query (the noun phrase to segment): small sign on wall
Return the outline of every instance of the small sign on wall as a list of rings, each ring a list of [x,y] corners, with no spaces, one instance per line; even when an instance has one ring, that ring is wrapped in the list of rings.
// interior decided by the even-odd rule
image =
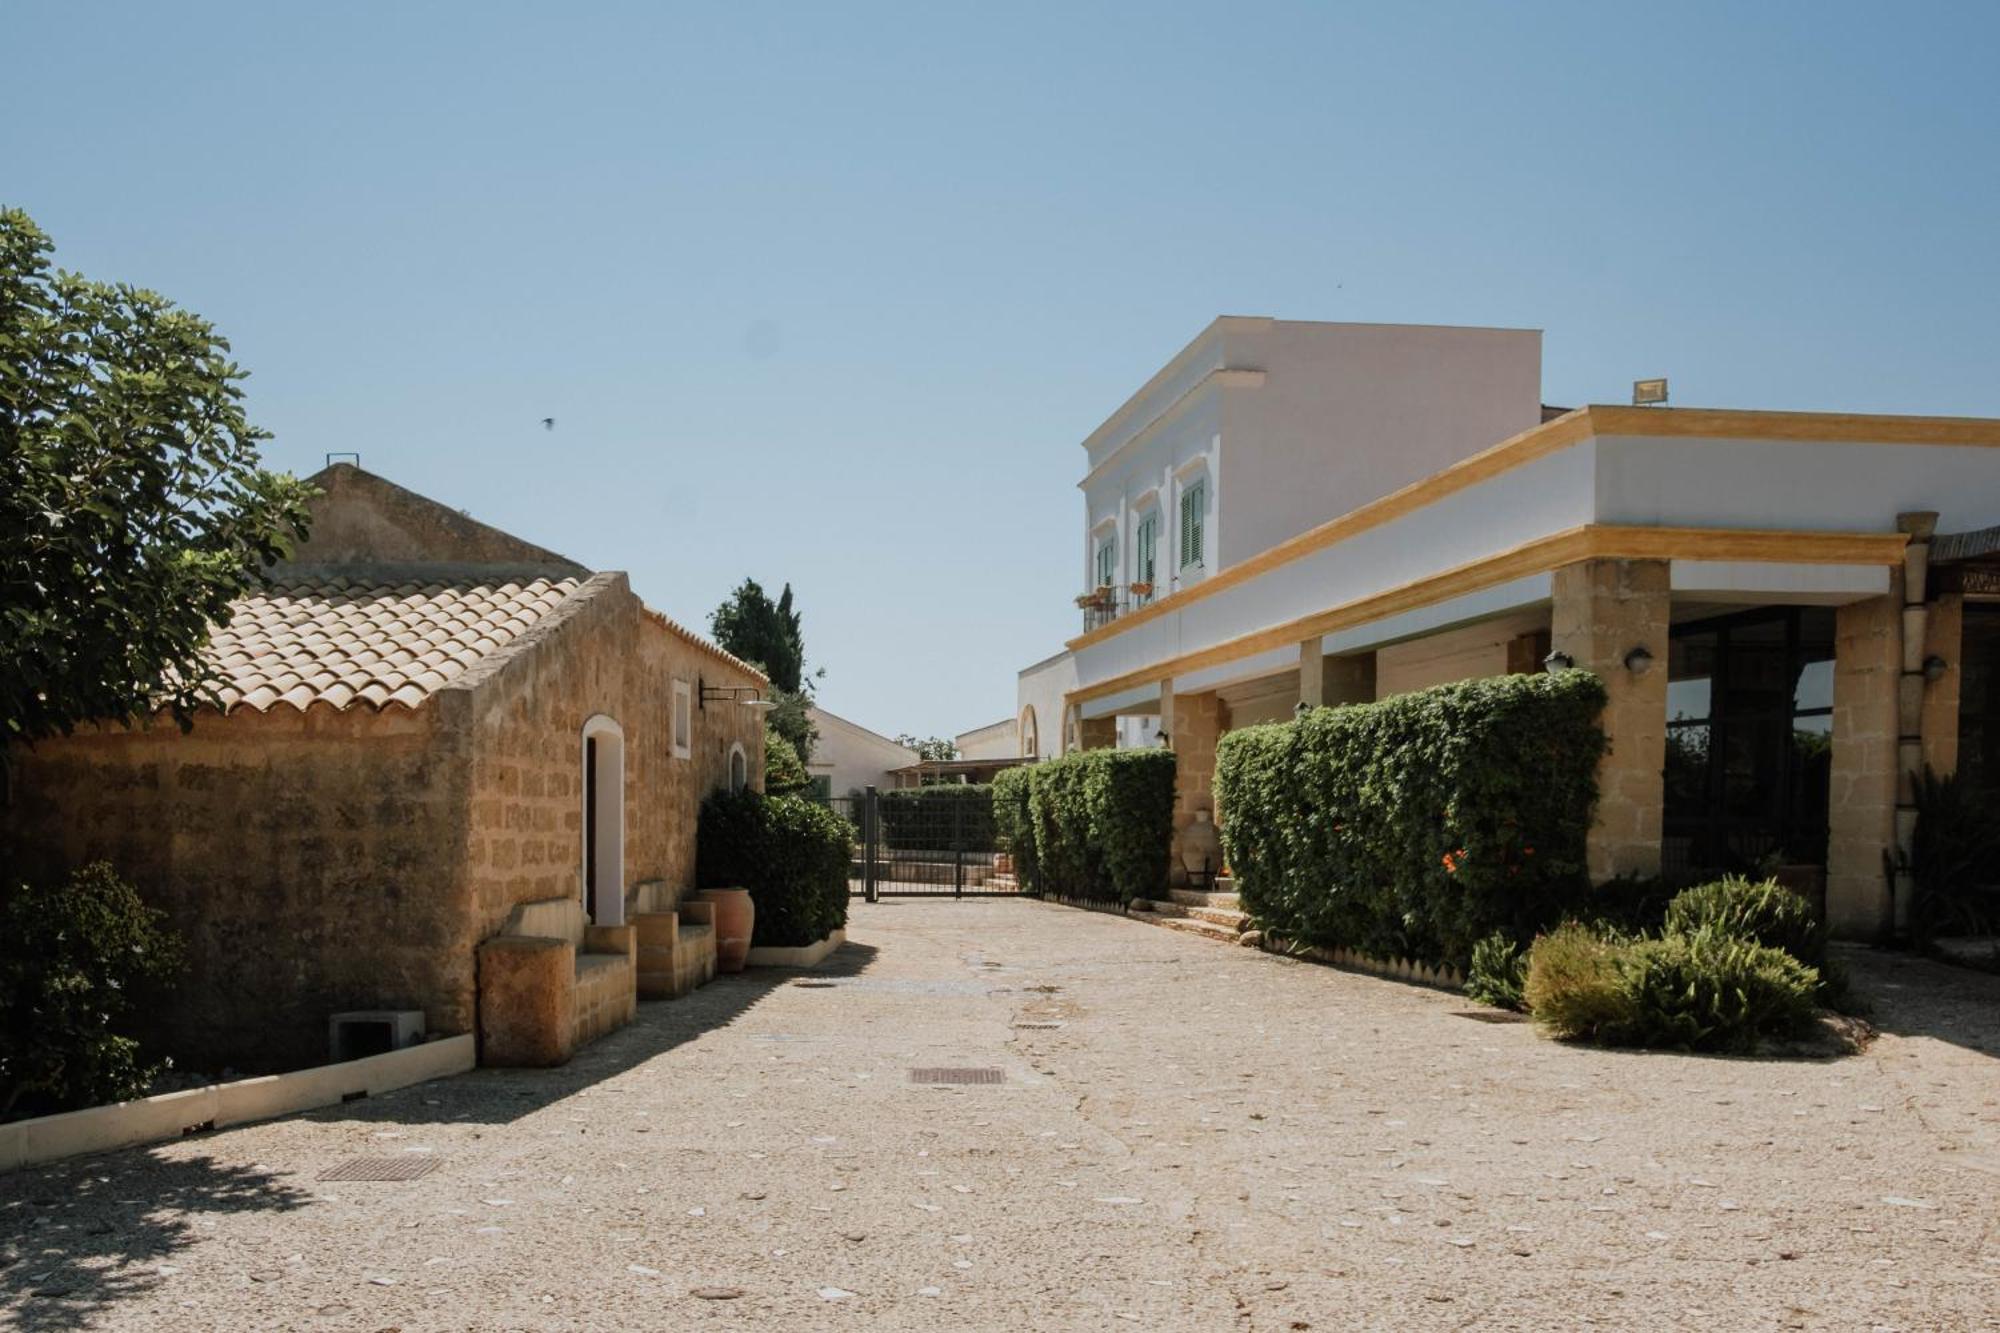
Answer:
[[[1634,380],[1632,400],[1633,405],[1665,405],[1668,400],[1668,380],[1663,378]]]

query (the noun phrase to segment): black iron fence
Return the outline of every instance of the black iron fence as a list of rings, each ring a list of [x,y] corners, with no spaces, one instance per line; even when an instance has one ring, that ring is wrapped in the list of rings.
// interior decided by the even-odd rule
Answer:
[[[871,902],[885,896],[959,897],[1018,893],[997,846],[990,788],[984,785],[945,785],[884,791],[869,787],[863,795],[829,799],[827,803],[854,828],[855,846],[850,875],[851,889]]]

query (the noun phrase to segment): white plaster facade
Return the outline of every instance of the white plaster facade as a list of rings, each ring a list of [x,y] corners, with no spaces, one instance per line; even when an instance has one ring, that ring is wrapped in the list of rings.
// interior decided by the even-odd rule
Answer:
[[[1017,708],[1036,719],[1045,755],[1088,744],[1145,744],[1165,731],[1178,751],[1177,703],[1194,764],[1212,763],[1214,729],[1287,719],[1300,704],[1350,702],[1515,670],[1586,655],[1614,689],[1606,724],[1617,774],[1602,801],[1627,831],[1596,843],[1606,865],[1647,874],[1662,858],[1660,763],[1644,756],[1665,723],[1634,679],[1732,612],[1793,617],[1795,646],[1804,608],[1842,608],[1834,631],[1822,609],[1813,631],[1839,643],[1813,670],[1835,683],[1829,718],[1802,715],[1808,733],[1832,736],[1831,851],[1818,851],[1835,928],[1863,934],[1894,914],[1882,901],[1880,853],[1909,834],[1910,809],[1896,798],[1897,775],[1919,751],[1947,753],[1954,737],[1916,734],[1916,717],[1956,689],[1952,653],[1925,659],[1926,563],[1930,533],[1972,533],[2000,525],[2000,420],[1616,407],[1546,409],[1539,400],[1539,332],[1221,318],[1212,324],[1084,441],[1083,588],[1093,597],[1067,650],[1020,673]],[[1604,597],[1654,598],[1629,623]]]
[[[872,784],[885,791],[896,785],[892,772],[919,762],[917,753],[885,736],[816,706],[808,714],[818,734],[807,773],[814,779],[824,779],[827,795],[841,797]]]
[[[960,734],[953,739],[958,758],[966,760],[1003,759],[1020,757],[1021,734],[1017,718],[1010,717]]]

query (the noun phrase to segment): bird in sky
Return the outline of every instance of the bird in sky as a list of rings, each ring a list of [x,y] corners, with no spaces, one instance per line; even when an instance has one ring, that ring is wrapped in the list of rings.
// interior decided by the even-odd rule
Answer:
[[[552,417],[543,417],[541,423],[546,431],[552,431],[556,420]]]

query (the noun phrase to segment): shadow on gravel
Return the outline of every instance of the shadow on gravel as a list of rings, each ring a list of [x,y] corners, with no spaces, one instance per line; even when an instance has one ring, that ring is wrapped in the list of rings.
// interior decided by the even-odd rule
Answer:
[[[1869,1020],[1878,1030],[1906,1037],[1927,1037],[2000,1059],[2000,976],[1938,962],[1910,953],[1870,948],[1842,948],[1837,954],[1851,974],[1855,991],[1872,1004]]]
[[[878,949],[850,941],[812,970],[762,968],[721,976],[691,994],[674,1000],[642,1002],[632,1023],[585,1048],[568,1065],[547,1069],[486,1069],[304,1114],[306,1120],[391,1124],[402,1126],[508,1123],[576,1094],[714,1030],[731,1025],[772,992],[799,980],[857,978],[872,965]],[[836,987],[810,993],[830,997],[839,995]]]
[[[174,1257],[181,1251],[208,1239],[198,1221],[204,1215],[259,1211],[287,1211],[304,1206],[313,1196],[263,1169],[222,1164],[210,1158],[165,1159],[150,1151],[137,1150],[53,1164],[0,1177],[0,1324],[29,1331],[76,1329],[119,1302],[144,1295],[171,1278]]]

